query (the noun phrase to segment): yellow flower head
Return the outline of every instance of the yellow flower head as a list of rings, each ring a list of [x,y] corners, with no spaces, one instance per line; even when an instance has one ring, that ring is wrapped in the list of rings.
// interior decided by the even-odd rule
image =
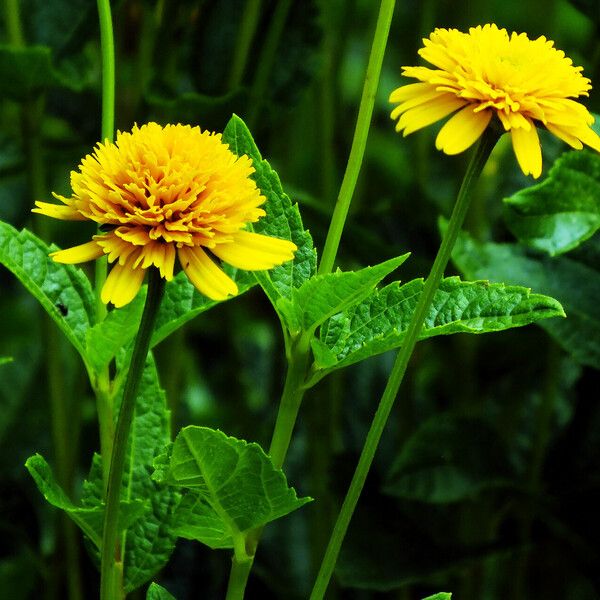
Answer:
[[[436,147],[448,154],[457,154],[467,149],[480,137],[494,115],[498,117],[505,130],[510,132],[514,151],[523,172],[539,178],[542,168],[541,150],[536,125],[543,124],[548,130],[574,148],[581,149],[584,143],[600,152],[600,137],[589,127],[595,120],[585,107],[573,99],[587,94],[591,87],[590,80],[582,75],[582,67],[577,67],[544,36],[531,41],[525,33],[509,33],[493,24],[471,28],[468,34],[452,29],[436,29],[424,43],[418,54],[437,69],[422,67],[403,67],[403,75],[421,81],[401,87],[391,93],[390,102],[400,104],[391,112],[391,117],[398,120],[396,130],[406,135],[435,122],[458,110],[440,130],[436,140]]]
[[[250,177],[254,170],[251,159],[246,156],[236,157],[221,140],[221,135],[203,131],[198,127],[150,123],[125,133],[119,132],[115,143],[99,143],[92,154],[83,158],[78,171],[71,172],[72,198],[54,195],[63,205],[37,202],[34,211],[55,218],[69,220],[92,220],[101,225],[102,234],[94,236],[91,242],[52,254],[54,261],[71,264],[92,260],[106,254],[113,265],[101,293],[102,301],[120,307],[130,302],[140,289],[147,268],[155,266],[166,280],[172,280],[176,255],[190,281],[201,293],[216,301],[237,293],[236,283],[223,272],[210,255],[240,269],[249,270],[267,269],[292,259],[296,247],[292,242],[245,231],[245,225],[256,221],[266,213],[260,206],[266,201]]]

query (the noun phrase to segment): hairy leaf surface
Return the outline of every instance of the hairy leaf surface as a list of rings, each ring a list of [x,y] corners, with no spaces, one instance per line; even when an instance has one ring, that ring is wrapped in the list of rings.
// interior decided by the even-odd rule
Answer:
[[[531,286],[540,291],[558,299],[564,307],[567,318],[546,321],[539,324],[580,363],[600,368],[600,272],[574,259],[567,257],[552,258],[541,256],[532,256],[523,248],[513,244],[479,243],[463,233],[457,242],[452,257],[458,268],[469,278],[485,277],[492,280]]]
[[[362,302],[331,318],[321,329],[319,340],[313,340],[316,372],[313,379],[317,380],[332,370],[346,366],[401,345],[409,323],[424,285],[423,280],[417,279],[402,285],[395,282],[375,292]],[[489,283],[485,281],[464,282],[457,277],[449,277],[442,281],[427,315],[419,339],[456,333],[486,333],[525,325],[541,319],[564,315],[561,305],[553,298],[532,293],[528,288]]]
[[[538,184],[520,191],[505,200],[505,217],[507,224],[516,237],[523,243],[553,255],[561,254],[574,248],[594,234],[600,227],[600,156],[590,151],[566,152],[554,164],[545,180]]]
[[[344,272],[339,271],[322,275],[317,275],[308,280],[299,288],[293,290],[291,299],[283,298],[279,301],[278,306],[291,332],[298,332],[302,330],[312,332],[327,319],[353,305],[365,299],[382,279],[394,270],[408,258],[408,254],[389,260],[373,267],[368,267],[358,271]]]
[[[12,272],[38,301],[81,355],[86,363],[86,333],[93,321],[94,309],[94,299],[89,281],[81,269],[77,267],[55,263],[48,255],[55,247],[49,247],[34,234],[25,229],[20,232],[8,224],[0,222],[0,262]]]
[[[299,287],[316,272],[316,254],[310,234],[304,229],[297,205],[293,205],[283,190],[278,176],[267,161],[263,159],[245,123],[234,114],[223,132],[223,141],[228,144],[233,152],[240,156],[245,154],[252,159],[255,172],[253,177],[267,201],[262,205],[267,214],[252,227],[256,232],[275,237],[292,240],[298,246],[294,259],[269,271],[255,271],[256,278],[275,307],[280,297],[290,298],[293,289]]]
[[[289,487],[282,471],[274,467],[269,458],[257,444],[226,436],[223,432],[203,427],[189,426],[182,429],[174,442],[170,456],[160,456],[156,463],[157,469],[154,476],[158,481],[189,490],[180,507],[181,513],[175,520],[179,535],[200,541],[212,547],[232,547],[244,532],[284,516],[309,502],[311,498],[298,498],[294,489]]]

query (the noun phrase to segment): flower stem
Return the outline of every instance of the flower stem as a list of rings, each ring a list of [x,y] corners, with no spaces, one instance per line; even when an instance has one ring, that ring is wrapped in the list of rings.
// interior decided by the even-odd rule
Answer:
[[[370,428],[351,483],[339,514],[311,595],[309,600],[319,600],[323,598],[335,566],[344,537],[362,490],[379,442],[425,319],[450,257],[452,250],[465,218],[475,184],[498,138],[498,134],[494,127],[488,127],[481,138],[473,155],[462,183],[455,206],[430,273],[427,279],[404,338],[403,344],[398,354],[388,381]]]
[[[327,236],[319,267],[319,274],[328,273],[332,271],[346,219],[362,163],[372,116],[375,99],[384,55],[395,4],[395,0],[382,0],[379,13],[364,84],[351,150]]]
[[[247,581],[253,564],[253,557],[249,557],[245,559],[239,560],[235,554],[232,558],[232,563],[228,585],[226,596],[226,600],[243,600]]]
[[[119,600],[122,596],[122,575],[123,555],[118,543],[118,523],[121,486],[128,439],[133,418],[138,387],[142,376],[156,318],[164,290],[164,281],[156,268],[150,268],[147,296],[140,326],[133,350],[130,366],[124,389],[113,445],[105,507],[103,539],[101,554],[101,600]]]
[[[115,117],[115,56],[113,27],[110,0],[97,0],[99,19],[102,62],[102,115],[101,138],[103,142],[107,140],[112,141],[114,137]],[[106,305],[101,301],[100,294],[107,276],[107,259],[103,257],[96,261],[95,266],[96,319],[100,323],[106,316],[107,312]]]

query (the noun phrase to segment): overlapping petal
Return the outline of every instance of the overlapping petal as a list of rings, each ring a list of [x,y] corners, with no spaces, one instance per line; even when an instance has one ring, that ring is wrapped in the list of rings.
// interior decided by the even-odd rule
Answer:
[[[157,268],[166,280],[173,279],[177,257],[187,276],[200,292],[215,300],[221,300],[237,293],[237,287],[216,262],[218,258],[238,268],[253,270],[268,269],[292,259],[297,246],[291,242],[253,233],[244,228],[266,214],[262,206],[265,200],[251,176],[254,171],[250,157],[233,155],[219,134],[202,131],[197,127],[149,123],[126,133],[119,132],[115,143],[98,144],[93,153],[82,160],[78,170],[71,173],[72,198],[54,195],[62,204],[37,202],[35,212],[66,220],[91,220],[101,225],[101,231],[85,244],[53,253],[54,260],[67,263],[85,262],[106,255],[113,264],[101,293],[102,300],[118,307],[129,303],[138,292],[148,268]]]
[[[391,93],[390,102],[397,104],[390,116],[397,121],[396,130],[406,135],[434,123],[459,109],[440,130],[436,140],[436,147],[448,154],[457,154],[467,149],[477,140],[494,117],[499,120],[505,131],[510,132],[516,157],[524,173],[539,178],[542,164],[537,127],[542,126],[574,148],[580,149],[586,145],[600,152],[600,138],[591,127],[595,119],[576,98],[588,95],[591,83],[563,52],[554,47],[554,43],[543,36],[531,41],[526,34],[509,33],[493,24],[471,28],[467,34],[454,29],[435,29],[418,54],[435,67],[403,67],[403,75],[414,78],[419,82],[400,87]]]

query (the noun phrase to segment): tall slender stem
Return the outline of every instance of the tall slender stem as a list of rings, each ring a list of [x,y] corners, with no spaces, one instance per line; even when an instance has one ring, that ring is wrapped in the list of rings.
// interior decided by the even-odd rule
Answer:
[[[125,385],[114,439],[106,498],[103,538],[101,554],[101,600],[119,600],[122,596],[122,574],[123,556],[118,541],[118,522],[121,486],[128,439],[133,418],[138,387],[142,376],[153,330],[164,290],[164,281],[156,268],[150,268],[147,296],[139,331],[134,346],[129,371]]]
[[[455,206],[431,270],[427,279],[404,338],[403,344],[399,352],[369,431],[352,480],[333,531],[311,595],[309,600],[319,600],[323,598],[335,566],[343,540],[369,471],[379,442],[422,327],[425,318],[437,290],[468,209],[473,190],[480,173],[498,138],[498,133],[494,127],[488,127],[480,140],[471,160],[461,186]]]
[[[101,139],[104,143],[107,140],[112,141],[114,137],[115,119],[115,56],[113,27],[110,0],[97,0],[99,18],[102,64],[102,114]],[[106,257],[96,260],[95,268],[96,318],[97,322],[101,322],[106,317],[107,311],[105,304],[101,301],[100,294],[107,275],[107,262]]]
[[[395,4],[395,0],[382,0],[379,13],[365,80],[350,154],[327,236],[319,267],[319,274],[328,273],[332,271],[340,241],[362,163],[372,116],[375,99],[384,55]]]

